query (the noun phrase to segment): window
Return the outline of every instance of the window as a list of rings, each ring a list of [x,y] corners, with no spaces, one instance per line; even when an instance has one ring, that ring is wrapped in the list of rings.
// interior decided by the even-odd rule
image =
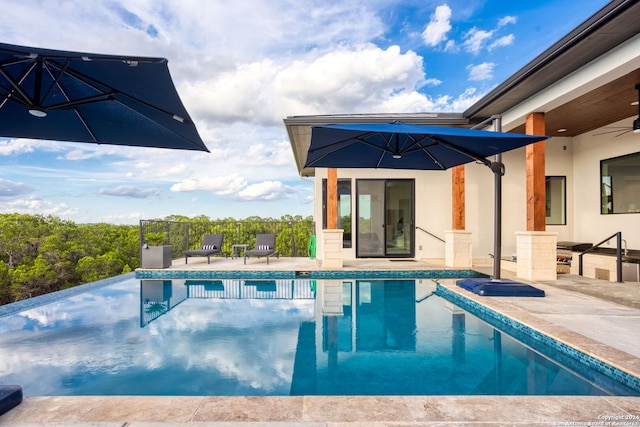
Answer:
[[[343,239],[343,248],[352,248],[351,214],[351,179],[338,179],[337,185],[338,199],[338,228],[344,230]],[[323,229],[326,229],[327,225],[327,180],[323,179],[322,183]]]
[[[546,176],[546,225],[566,225],[566,176]]]
[[[601,175],[601,214],[636,213],[640,213],[640,152],[628,155],[609,159],[602,160],[600,169]]]

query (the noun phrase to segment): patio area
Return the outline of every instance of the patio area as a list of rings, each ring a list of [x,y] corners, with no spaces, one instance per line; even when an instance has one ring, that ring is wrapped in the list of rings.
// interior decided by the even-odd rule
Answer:
[[[149,426],[238,426],[253,425],[280,426],[388,426],[485,425],[489,424],[505,426],[528,425],[561,425],[565,423],[580,423],[584,425],[604,425],[608,422],[625,422],[629,425],[640,425],[640,397],[590,396],[289,396],[282,397],[140,396],[32,397],[26,396],[22,404],[0,417],[0,425]],[[545,298],[481,297],[456,287],[454,279],[442,280],[440,284],[504,315],[569,345],[636,377],[640,377],[640,293],[640,283],[616,283],[563,274],[555,281],[539,282],[534,285],[546,292]],[[251,258],[244,264],[242,259],[218,257],[207,264],[206,258],[191,258],[186,266],[183,260],[174,260],[171,270],[240,270],[305,271],[320,270],[317,261],[306,258],[273,258],[267,266],[265,258]],[[344,270],[408,270],[443,269],[442,260],[412,260],[365,259],[344,262]],[[476,270],[489,274],[492,266],[478,266]],[[511,273],[504,271],[503,278],[514,278]]]

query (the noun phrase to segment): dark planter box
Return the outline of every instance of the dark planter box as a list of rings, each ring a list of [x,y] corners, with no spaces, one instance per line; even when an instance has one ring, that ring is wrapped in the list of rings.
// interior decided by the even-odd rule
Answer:
[[[167,268],[171,266],[172,258],[171,245],[165,245],[163,246],[149,246],[146,248],[142,248],[141,261],[141,268]]]

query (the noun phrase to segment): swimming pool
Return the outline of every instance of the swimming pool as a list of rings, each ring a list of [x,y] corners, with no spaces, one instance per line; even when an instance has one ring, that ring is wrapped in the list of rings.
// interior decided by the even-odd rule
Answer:
[[[25,395],[460,395],[485,394],[516,395],[527,394],[554,395],[638,395],[635,391],[604,377],[589,382],[581,372],[561,366],[441,296],[434,281],[426,279],[217,279],[139,279],[129,277],[68,292],[66,297],[50,296],[48,302],[10,314],[6,306],[0,319],[0,384],[21,384]]]

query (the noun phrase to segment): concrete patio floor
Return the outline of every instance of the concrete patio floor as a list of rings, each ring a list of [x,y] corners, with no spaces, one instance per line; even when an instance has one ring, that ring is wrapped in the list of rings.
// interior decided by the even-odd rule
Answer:
[[[19,426],[61,425],[78,426],[270,426],[274,427],[313,426],[400,426],[489,425],[512,426],[535,425],[615,425],[640,426],[640,397],[592,396],[293,396],[278,397],[160,396],[102,396],[56,397],[26,396],[22,404],[0,417],[0,425]],[[440,284],[475,301],[585,352],[635,376],[640,376],[640,283],[614,283],[571,275],[559,275],[556,281],[538,282],[534,285],[546,291],[545,298],[479,297],[457,287],[454,279],[442,280]],[[187,266],[182,259],[174,261],[171,269],[180,270],[216,269],[221,270],[263,270],[308,271],[320,269],[316,261],[305,258],[271,259],[268,266],[265,259],[250,258],[245,266],[243,259],[215,258],[208,265],[205,258],[190,258]],[[439,260],[397,261],[373,260],[344,261],[344,270],[415,270],[444,268]],[[486,273],[492,272],[490,266],[477,266],[476,270]],[[503,271],[502,278],[514,278],[511,272]]]

